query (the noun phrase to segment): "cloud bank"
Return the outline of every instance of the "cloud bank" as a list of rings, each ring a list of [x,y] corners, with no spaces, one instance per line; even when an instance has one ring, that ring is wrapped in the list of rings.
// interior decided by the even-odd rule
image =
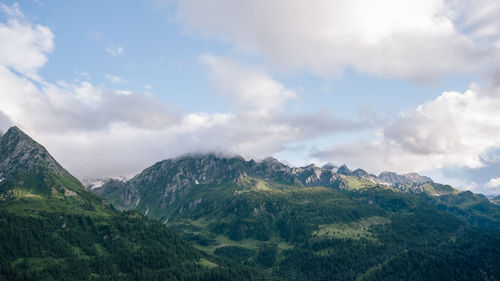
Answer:
[[[499,32],[498,18],[500,7],[494,0],[468,1],[425,0],[421,1],[401,0],[368,1],[362,0],[343,0],[339,1],[319,0],[312,4],[306,0],[249,1],[243,2],[227,0],[208,1],[204,0],[177,0],[177,21],[183,24],[191,34],[214,38],[229,43],[241,52],[261,56],[283,70],[304,70],[327,77],[340,75],[347,66],[361,72],[392,78],[407,78],[418,81],[434,80],[448,73],[477,71],[490,60],[498,57]]]
[[[303,72],[315,74],[328,79],[339,76],[347,69],[353,69],[358,72],[386,78],[407,79],[423,83],[434,82],[450,74],[472,74],[483,78],[483,88],[473,84],[466,92],[447,91],[440,94],[437,98],[417,106],[388,121],[377,129],[374,137],[366,137],[317,149],[311,155],[322,161],[344,162],[356,167],[362,167],[374,172],[389,170],[400,172],[424,171],[449,167],[459,167],[467,169],[480,169],[490,164],[487,159],[492,157],[489,153],[500,146],[499,123],[500,94],[498,90],[500,83],[498,67],[500,51],[500,2],[492,0],[459,0],[455,1],[439,0],[426,0],[422,1],[400,0],[367,1],[361,0],[338,1],[320,0],[311,5],[310,1],[299,0],[255,1],[241,3],[227,0],[207,1],[181,0],[175,2],[177,22],[183,25],[187,33],[228,43],[236,53],[255,56],[280,71],[298,73]]]
[[[283,109],[286,103],[298,99],[295,91],[284,86],[260,69],[244,66],[227,58],[206,54],[201,57],[201,61],[206,64],[214,86],[222,96],[227,97],[234,106],[234,110],[220,113],[191,112],[187,113],[166,105],[150,94],[111,89],[85,81],[72,82],[62,81],[51,83],[38,76],[37,70],[43,67],[54,44],[54,36],[47,27],[34,25],[26,20],[16,4],[12,7],[2,6],[9,19],[7,23],[0,26],[0,41],[9,43],[5,47],[14,59],[0,58],[0,125],[4,131],[11,124],[17,125],[45,145],[58,160],[79,178],[100,177],[123,175],[129,176],[156,161],[188,152],[202,152],[215,151],[242,154],[248,157],[266,157],[278,151],[286,150],[289,142],[307,139],[315,135],[334,134],[359,128],[366,125],[354,121],[338,118],[328,112],[320,112],[307,115],[288,114]],[[109,82],[122,82],[120,78],[108,74]]]
[[[380,129],[378,139],[370,141],[358,141],[354,143],[335,145],[314,153],[321,159],[339,159],[356,166],[361,165],[375,172],[379,172],[387,169],[401,172],[422,171],[434,169],[439,169],[449,166],[472,168],[481,168],[488,163],[488,152],[500,147],[500,94],[494,89],[483,88],[473,85],[465,93],[453,92],[445,92],[437,98],[402,114]]]

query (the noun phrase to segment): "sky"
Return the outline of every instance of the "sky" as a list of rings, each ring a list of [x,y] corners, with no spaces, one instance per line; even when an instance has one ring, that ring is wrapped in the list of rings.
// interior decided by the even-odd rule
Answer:
[[[500,2],[493,0],[318,0],[314,2],[303,0],[256,0],[252,1],[212,0],[68,1],[30,0],[18,2],[0,0],[0,131],[16,125],[45,146],[58,161],[81,180],[121,176],[130,177],[158,161],[188,153],[215,152],[240,155],[258,160],[270,156],[294,166],[329,163],[364,169],[374,175],[387,170],[400,173],[417,172],[458,188],[489,194],[500,194]]]

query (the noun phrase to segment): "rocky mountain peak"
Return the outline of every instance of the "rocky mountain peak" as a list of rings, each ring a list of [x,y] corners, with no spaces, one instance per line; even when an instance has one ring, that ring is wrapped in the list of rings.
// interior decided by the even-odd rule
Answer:
[[[427,182],[432,183],[432,179],[428,177],[422,176],[416,173],[411,173],[400,175],[396,173],[386,171],[379,174],[378,178],[381,180],[388,183],[393,184],[412,184],[417,183],[415,184],[429,183]]]
[[[288,171],[290,168],[276,159],[272,157],[268,157],[259,162],[252,162],[256,164],[250,165],[250,169],[254,171],[263,176],[268,176],[273,173],[279,171]],[[251,164],[251,161],[247,163]]]
[[[262,164],[264,164],[270,166],[285,166],[285,165],[276,159],[272,157],[267,157],[260,162]]]
[[[359,168],[357,169],[352,172],[351,171],[351,175],[355,175],[354,176],[362,178],[363,177],[370,177],[371,175],[367,172],[362,169]]]
[[[51,170],[57,174],[67,173],[42,145],[39,144],[17,127],[11,127],[0,139],[0,177],[5,178],[17,173],[25,171],[31,171],[39,169],[43,167]]]
[[[324,165],[323,166],[322,168],[326,170],[335,171],[336,173],[336,169],[337,171],[339,167],[335,165],[332,163],[328,163]]]
[[[352,172],[344,163],[337,171],[338,174],[346,175],[350,175]]]
[[[421,183],[432,182],[434,181],[430,178],[425,176],[422,176],[416,173],[410,173],[402,175],[408,180],[415,183]]]

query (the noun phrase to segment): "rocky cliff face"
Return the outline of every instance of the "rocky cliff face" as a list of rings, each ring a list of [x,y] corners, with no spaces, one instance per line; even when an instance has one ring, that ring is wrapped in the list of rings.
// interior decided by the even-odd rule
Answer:
[[[302,185],[307,187],[314,186],[329,186],[344,187],[345,185],[340,175],[333,172],[333,170],[328,167],[318,167],[313,164],[303,167],[295,168],[291,168],[290,171],[291,175],[295,176],[298,181]]]
[[[162,200],[162,205],[173,203],[177,198],[182,196],[189,192],[190,187],[197,185],[218,185],[224,182],[231,182],[235,183],[238,178],[245,175],[248,169],[246,161],[240,157],[226,158],[217,156],[213,154],[199,156],[191,155],[175,159],[171,159],[159,162],[152,166],[133,178],[125,184],[130,191],[126,194],[127,196],[125,204],[129,205],[134,202],[136,205],[140,197],[139,190],[144,186],[159,189],[158,195]]]
[[[46,168],[59,175],[63,175],[68,173],[48,152],[44,147],[36,142],[18,128],[16,127],[11,127],[0,139],[0,177],[5,179],[20,172],[36,171],[42,168]]]
[[[307,187],[322,186],[342,189],[359,188],[363,186],[376,185],[392,186],[404,191],[409,188],[406,184],[412,181],[411,192],[422,192],[425,188],[415,189],[415,182],[425,182],[422,177],[415,174],[401,176],[396,174],[390,174],[394,178],[383,177],[392,181],[384,180],[361,169],[352,171],[344,165],[337,169],[334,165],[326,165],[322,167],[315,166],[314,164],[303,167],[290,167],[273,158],[267,158],[259,162],[252,160],[247,161],[239,156],[230,157],[213,154],[193,154],[159,162],[148,168],[128,181],[110,180],[101,186],[91,190],[97,194],[106,198],[119,207],[124,208],[143,208],[147,210],[152,206],[157,206],[162,210],[174,205],[177,201],[182,200],[196,187],[201,186],[207,190],[220,186],[228,185],[237,186],[249,179],[256,179],[277,184]]]
[[[386,185],[387,183],[376,176],[372,174],[370,174],[362,169],[357,169],[353,171],[351,171],[345,164],[338,168],[337,173],[342,175],[355,177],[357,178],[366,180],[376,184]]]
[[[377,177],[381,180],[391,184],[417,184],[430,183],[434,182],[428,177],[422,176],[418,174],[414,173],[411,173],[400,175],[393,172],[383,172]]]
[[[109,181],[100,187],[91,189],[96,193],[109,199],[119,206],[127,208],[141,204],[141,202],[154,200],[164,208],[172,204],[178,199],[184,197],[194,186],[215,186],[225,184],[237,185],[240,181],[246,178],[256,178],[281,184],[307,187],[319,185],[337,187],[345,187],[341,177],[328,168],[317,167],[313,165],[297,168],[290,167],[273,158],[267,158],[259,162],[252,160],[247,161],[240,156],[228,157],[211,154],[203,155],[189,155],[159,162],[148,168],[130,180],[125,182],[113,180]]]
[[[21,208],[40,208],[46,211],[62,210],[63,209],[71,211],[79,210],[94,211],[108,208],[100,204],[102,200],[90,192],[74,177],[57,162],[44,147],[16,127],[11,127],[0,139],[0,205],[19,204]],[[54,199],[49,205],[43,200],[50,199]]]

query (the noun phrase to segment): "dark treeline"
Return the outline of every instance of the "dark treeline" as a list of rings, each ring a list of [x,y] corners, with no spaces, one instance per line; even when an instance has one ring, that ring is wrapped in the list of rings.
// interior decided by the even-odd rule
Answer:
[[[131,213],[102,218],[58,213],[38,213],[32,216],[18,215],[8,211],[0,211],[0,280],[177,280],[247,280],[250,275],[248,270],[238,266],[209,269],[200,265],[200,253],[159,222],[148,220]]]

